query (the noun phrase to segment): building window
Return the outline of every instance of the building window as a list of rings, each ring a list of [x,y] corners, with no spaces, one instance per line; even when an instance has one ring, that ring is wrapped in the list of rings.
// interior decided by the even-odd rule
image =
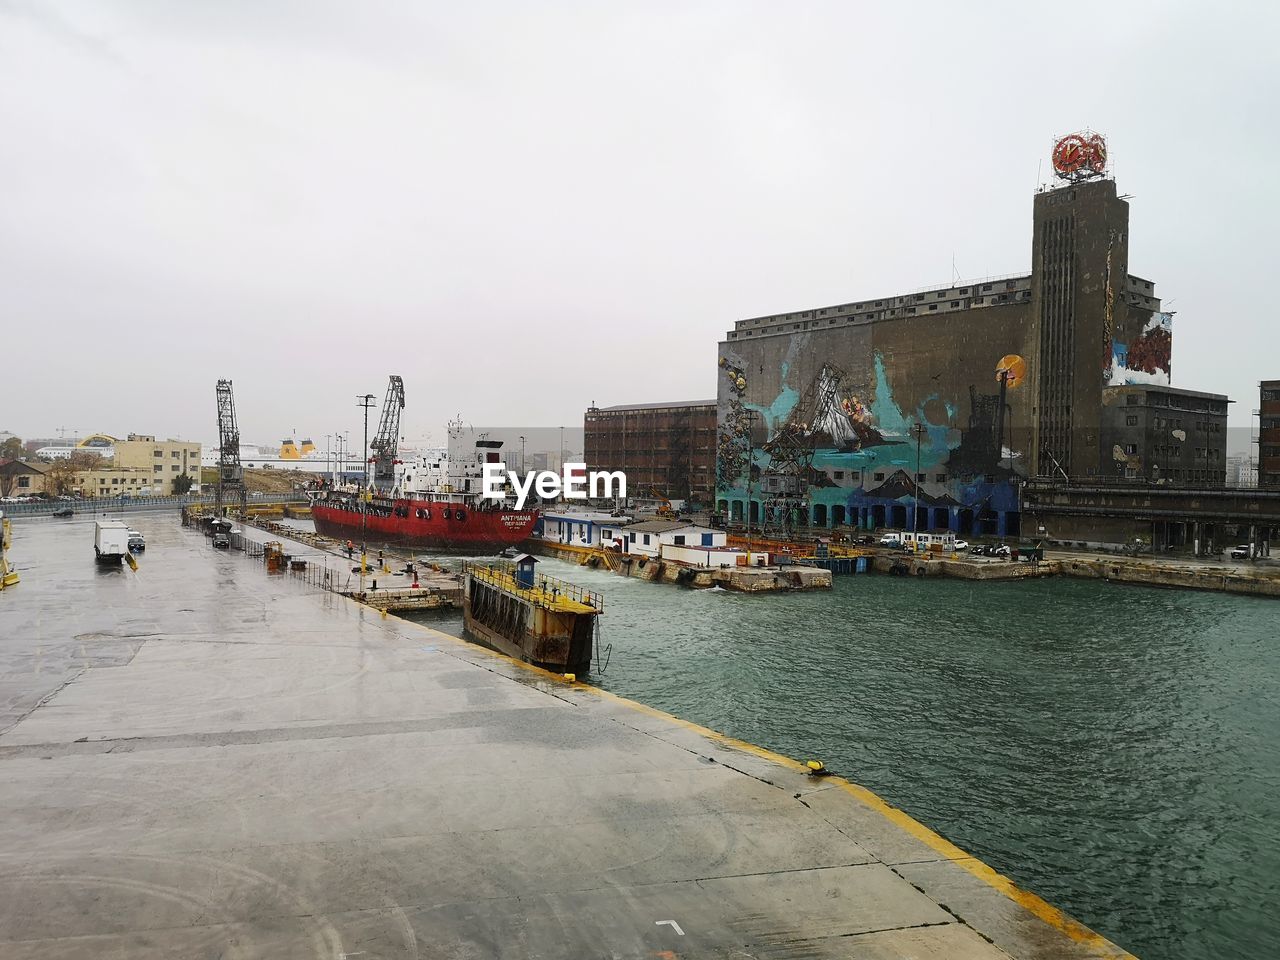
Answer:
[[[154,466],[154,472],[159,473],[163,471],[163,465],[158,464]]]
[[[876,481],[883,481],[886,475],[882,472],[875,472],[872,478]]]
[[[838,480],[844,479],[844,471],[833,471],[833,479]]]
[[[936,311],[938,307],[939,306],[935,303],[936,304],[930,304],[929,306],[929,310],[932,311]]]
[[[926,482],[928,476],[924,473],[917,473],[916,478],[917,482]]]
[[[19,476],[17,479],[17,486],[20,488],[29,488],[31,478],[28,476]]]
[[[1138,405],[1140,401],[1140,397],[1136,394],[1129,394],[1126,398],[1126,403],[1131,406]]]
[[[160,459],[163,455],[163,451],[159,450],[153,451],[153,456]]]
[[[1137,452],[1137,444],[1127,444],[1124,448],[1125,454],[1130,455],[1135,455]]]
[[[643,542],[646,546],[650,544],[650,534],[643,534]]]
[[[1138,423],[1138,417],[1135,415],[1130,415],[1126,417],[1126,425],[1131,426],[1136,426]]]
[[[960,301],[956,300],[957,301],[951,301],[950,304],[951,307],[955,308],[960,306]]]
[[[935,475],[935,481],[939,483],[945,482],[946,478],[946,473],[939,473]]]
[[[175,450],[171,452],[171,457],[176,460],[180,455],[180,451]]]

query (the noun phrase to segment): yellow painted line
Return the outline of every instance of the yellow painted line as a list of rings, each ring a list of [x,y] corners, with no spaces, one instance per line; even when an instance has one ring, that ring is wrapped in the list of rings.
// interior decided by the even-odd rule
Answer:
[[[1033,893],[1020,888],[1010,879],[886,801],[867,788],[835,775],[828,775],[822,780],[838,786],[864,805],[928,846],[944,859],[953,863],[1081,946],[1108,960],[1139,960],[1136,957]],[[461,645],[472,651],[479,651],[549,680],[565,683],[576,689],[613,702],[639,713],[664,720],[674,725],[706,737],[712,741],[775,763],[785,768],[808,775],[806,764],[755,744],[740,740],[658,709],[593,686],[565,680],[561,675],[405,619],[404,622]]]

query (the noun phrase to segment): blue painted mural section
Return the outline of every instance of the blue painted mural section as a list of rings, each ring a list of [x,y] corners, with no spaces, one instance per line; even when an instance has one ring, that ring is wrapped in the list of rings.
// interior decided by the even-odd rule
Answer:
[[[800,493],[775,495],[768,492],[770,470],[776,466],[758,438],[752,461],[753,520],[767,528],[803,525],[934,529],[947,528],[963,534],[1009,535],[1017,532],[1018,495],[1015,481],[1019,455],[1001,448],[997,396],[975,396],[966,427],[957,423],[958,408],[933,392],[908,414],[895,399],[883,356],[873,356],[871,395],[865,403],[857,396],[818,382],[807,386],[787,382],[790,355],[782,368],[783,386],[769,404],[747,403],[744,388],[731,390],[728,404],[721,407],[721,429],[726,447],[745,436],[741,411],[753,410],[761,415],[756,429],[771,437],[798,424],[817,439],[805,464],[806,480]],[[738,468],[728,476],[722,469],[717,498],[732,520],[742,519],[747,509],[746,448],[726,458]],[[721,362],[734,384],[744,373],[730,357]],[[843,438],[840,446],[820,442],[832,435]],[[944,416],[944,422],[931,422],[925,410]],[[918,447],[914,428],[922,425]],[[796,408],[807,401],[811,408]]]

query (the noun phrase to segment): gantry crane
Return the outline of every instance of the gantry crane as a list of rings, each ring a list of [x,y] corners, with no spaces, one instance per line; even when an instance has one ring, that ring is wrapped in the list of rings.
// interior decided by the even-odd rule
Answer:
[[[247,494],[240,457],[240,436],[236,418],[231,380],[218,380],[216,389],[218,414],[219,444],[218,477],[216,491],[215,516],[221,517],[227,497],[238,493],[241,517],[247,514]]]
[[[391,375],[376,437],[370,442],[370,455],[374,465],[373,478],[374,486],[383,489],[389,488],[394,484],[396,459],[398,448],[401,412],[405,403],[403,381],[400,376]]]

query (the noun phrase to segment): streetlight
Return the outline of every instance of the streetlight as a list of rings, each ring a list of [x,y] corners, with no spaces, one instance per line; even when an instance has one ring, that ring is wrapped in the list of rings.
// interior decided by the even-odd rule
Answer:
[[[917,422],[912,429],[917,441],[917,449],[913,508],[911,530],[913,534],[917,532],[919,502],[920,488],[919,490],[920,477],[921,441],[926,430],[922,423]]]
[[[560,467],[561,473],[563,473],[565,457],[564,442],[564,426],[559,427],[560,433]]]
[[[526,437],[522,435],[519,438],[521,444],[521,448],[520,471],[522,476],[526,474],[525,459],[525,453]]]
[[[752,475],[752,469],[754,458],[754,442],[753,429],[757,414],[754,409],[748,409],[743,413],[747,423],[747,430],[749,450],[746,468],[747,474],[747,499],[745,515],[746,525],[747,565],[751,566],[751,513],[753,492]]]
[[[375,395],[367,394],[357,396],[357,405],[364,410],[364,443],[362,452],[363,466],[363,482],[361,494],[361,533],[362,537],[361,548],[362,559],[361,563],[362,575],[365,567],[367,528],[367,506],[369,497],[368,446],[368,422],[369,410],[375,406]]]

